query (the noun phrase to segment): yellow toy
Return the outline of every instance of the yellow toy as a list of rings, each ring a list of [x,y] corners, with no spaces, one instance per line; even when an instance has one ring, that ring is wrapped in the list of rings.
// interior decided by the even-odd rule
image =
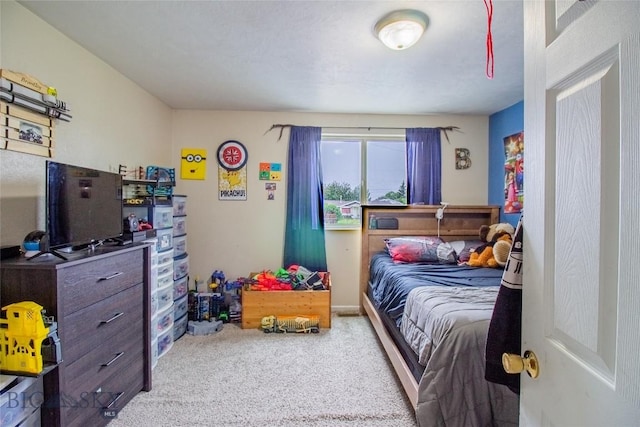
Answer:
[[[319,316],[315,315],[307,316],[279,316],[269,315],[271,316],[266,316],[261,319],[261,328],[265,333],[269,333],[273,332],[278,333],[319,333]]]
[[[57,324],[50,319],[43,317],[43,307],[33,301],[26,301],[8,305],[1,308],[6,314],[0,321],[0,368],[4,371],[38,374],[43,370],[42,341],[50,337],[57,339]],[[49,325],[45,324],[45,320],[49,320]]]
[[[471,253],[470,258],[467,264],[474,267],[488,267],[493,268],[504,267],[508,256],[512,241],[513,235],[515,231],[512,225],[507,223],[500,223],[489,226],[484,225],[480,227],[479,237],[487,243],[477,248]]]

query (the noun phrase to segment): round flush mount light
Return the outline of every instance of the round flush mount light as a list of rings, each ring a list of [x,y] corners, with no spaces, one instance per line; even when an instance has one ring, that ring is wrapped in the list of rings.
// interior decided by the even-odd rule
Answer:
[[[374,31],[378,39],[389,48],[395,50],[403,50],[412,46],[420,39],[426,28],[428,23],[428,16],[422,12],[415,10],[398,10],[390,13],[382,17],[375,25]]]

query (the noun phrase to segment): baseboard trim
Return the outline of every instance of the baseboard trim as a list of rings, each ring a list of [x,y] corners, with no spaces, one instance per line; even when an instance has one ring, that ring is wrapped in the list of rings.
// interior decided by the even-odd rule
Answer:
[[[357,316],[361,315],[360,308],[360,307],[356,305],[354,306],[332,306],[331,308],[331,312],[339,316]]]

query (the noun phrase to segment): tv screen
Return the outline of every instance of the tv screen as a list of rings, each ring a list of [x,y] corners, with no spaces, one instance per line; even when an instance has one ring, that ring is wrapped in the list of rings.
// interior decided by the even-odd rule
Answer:
[[[50,248],[55,249],[66,247],[82,246],[121,236],[123,224],[122,205],[122,177],[116,173],[103,171],[51,161],[46,161],[46,224]]]

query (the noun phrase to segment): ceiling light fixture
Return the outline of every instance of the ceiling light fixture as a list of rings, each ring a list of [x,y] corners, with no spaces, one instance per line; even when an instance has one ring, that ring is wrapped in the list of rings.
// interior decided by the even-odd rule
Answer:
[[[382,17],[375,25],[374,30],[377,37],[381,42],[391,49],[396,50],[403,50],[408,48],[415,44],[420,38],[424,32],[428,23],[428,16],[422,12],[415,10],[399,10],[390,13]]]

